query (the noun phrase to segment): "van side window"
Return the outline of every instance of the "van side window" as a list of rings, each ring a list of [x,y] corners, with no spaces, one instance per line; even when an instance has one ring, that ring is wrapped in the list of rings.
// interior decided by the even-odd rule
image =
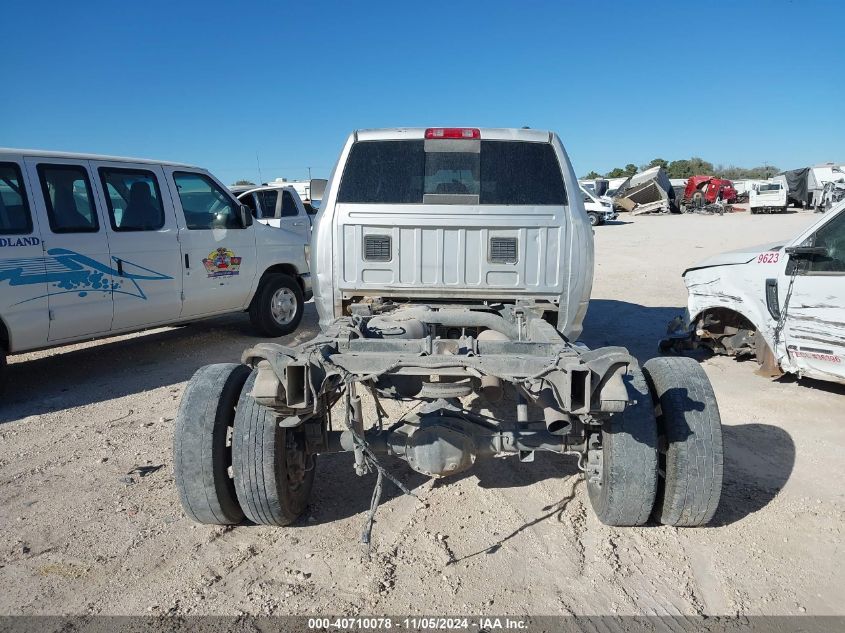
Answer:
[[[264,190],[256,192],[256,194],[260,203],[262,211],[262,217],[271,219],[276,217],[276,208],[278,197],[278,192],[273,190]]]
[[[164,225],[165,219],[158,182],[152,172],[144,170],[100,167],[99,172],[107,200],[110,221],[113,231],[148,231],[161,229]]]
[[[100,229],[91,188],[86,168],[81,166],[65,164],[39,164],[37,168],[48,215],[49,222],[52,232],[59,233],[96,232]]]
[[[183,172],[174,172],[173,176],[179,195],[186,222],[187,228],[193,230],[205,230],[226,228],[231,229],[241,229],[237,211],[238,206],[229,194],[208,177],[202,174]]]
[[[811,259],[808,269],[808,274],[845,274],[845,213],[840,213],[839,215],[820,228],[815,234],[813,245],[826,248],[828,252],[824,255],[816,255]]]
[[[298,215],[298,210],[294,200],[292,196],[289,192],[285,191],[283,194],[281,214],[281,217],[292,217]]]
[[[15,163],[0,163],[0,235],[15,235],[31,233],[33,228],[32,220],[23,185],[21,172],[19,166]]]

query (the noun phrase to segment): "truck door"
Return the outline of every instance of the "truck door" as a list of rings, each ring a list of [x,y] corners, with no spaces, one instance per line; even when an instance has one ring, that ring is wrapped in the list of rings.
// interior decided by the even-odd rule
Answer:
[[[260,221],[270,226],[279,228],[281,223],[280,218],[280,200],[278,190],[265,189],[253,192],[255,203]]]
[[[46,265],[48,288],[49,324],[48,340],[54,341],[109,332],[113,317],[112,287],[114,282],[107,237],[104,227],[104,215],[93,192],[88,161],[52,158],[25,158],[31,181],[39,182],[39,191],[31,197],[39,216],[47,219],[48,227],[42,227],[42,239],[47,258]]]
[[[48,306],[46,268],[37,219],[33,216],[31,204],[31,188],[27,187],[20,158],[0,162],[0,319],[8,330],[11,351],[41,346],[46,342],[48,331]]]
[[[108,217],[106,224],[111,257],[111,267],[117,271],[114,281],[114,317],[112,329],[116,330],[173,321],[179,318],[182,308],[182,263],[175,212],[169,195],[162,196],[163,170],[157,165],[92,161],[92,169],[98,176],[98,192]]]
[[[310,220],[302,204],[298,204],[292,193],[286,190],[282,190],[281,195],[281,201],[279,215],[280,228],[285,229],[297,234],[304,242],[310,242]]]
[[[845,379],[845,284],[845,210],[841,210],[838,214],[817,228],[812,235],[802,240],[800,247],[815,247],[819,252],[809,255],[790,255],[785,286],[789,297],[785,319],[785,339],[789,356],[808,376],[822,378],[833,376]],[[793,287],[789,294],[789,283]]]
[[[239,203],[225,187],[209,176],[206,172],[165,168],[172,175],[168,180],[172,198],[180,218],[179,240],[181,245],[184,295],[182,317],[201,316],[237,310],[247,307],[257,268],[257,256],[254,227],[241,227],[239,216]]]

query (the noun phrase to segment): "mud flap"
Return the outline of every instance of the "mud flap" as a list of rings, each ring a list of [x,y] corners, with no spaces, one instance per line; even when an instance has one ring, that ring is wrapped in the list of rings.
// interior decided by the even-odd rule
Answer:
[[[757,332],[754,336],[754,340],[756,357],[759,367],[756,373],[762,376],[771,378],[783,375],[776,358],[771,349],[762,336]]]

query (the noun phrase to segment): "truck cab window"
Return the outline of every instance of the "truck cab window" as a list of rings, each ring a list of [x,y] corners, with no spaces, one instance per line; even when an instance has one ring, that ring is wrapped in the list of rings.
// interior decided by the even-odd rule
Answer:
[[[144,170],[100,168],[99,172],[106,196],[112,229],[116,231],[147,231],[160,229],[164,226],[165,220],[160,191],[154,173]]]
[[[814,246],[827,248],[826,255],[815,255],[809,263],[808,273],[845,274],[845,213],[841,213],[819,229],[814,236]]]
[[[283,194],[282,202],[281,217],[292,217],[298,215],[298,211],[297,207],[293,198],[289,192],[285,191]]]
[[[278,197],[278,192],[273,190],[263,190],[256,193],[261,206],[262,213],[261,217],[271,219],[276,217],[276,208]]]
[[[87,172],[84,167],[76,165],[41,164],[37,167],[51,230],[55,233],[98,232],[99,224],[94,204],[94,200]]]
[[[236,203],[224,190],[208,177],[202,174],[183,172],[174,172],[173,177],[178,191],[181,204],[184,214],[187,228],[193,230],[230,229],[238,229],[242,228],[239,222]]]
[[[11,235],[28,234],[32,232],[32,220],[22,182],[20,167],[14,163],[0,163],[0,235]]]

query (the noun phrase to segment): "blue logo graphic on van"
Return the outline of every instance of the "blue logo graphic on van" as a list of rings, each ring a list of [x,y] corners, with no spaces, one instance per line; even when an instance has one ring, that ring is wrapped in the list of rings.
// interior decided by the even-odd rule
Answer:
[[[138,282],[173,279],[171,277],[125,260],[120,261],[122,271],[74,251],[58,248],[47,251],[48,257],[10,259],[0,260],[0,282],[8,280],[10,286],[21,286],[47,283],[50,287],[50,294],[78,293],[81,298],[91,292],[108,292],[133,296],[146,300],[146,295]],[[23,303],[45,297],[47,293],[18,302]]]

